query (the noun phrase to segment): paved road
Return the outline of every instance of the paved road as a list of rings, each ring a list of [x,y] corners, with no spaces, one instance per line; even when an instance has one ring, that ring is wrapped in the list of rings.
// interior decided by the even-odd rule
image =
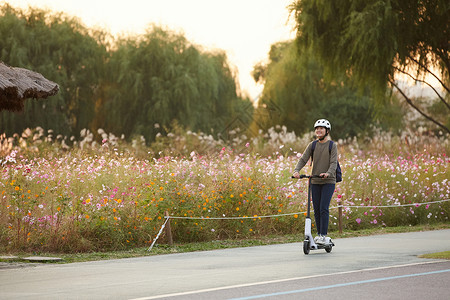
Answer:
[[[222,299],[243,300],[258,299],[362,299],[449,299],[450,261],[433,261],[390,267],[377,268],[320,275],[316,275],[239,285],[187,292],[169,294],[158,296],[138,298],[134,300],[166,299],[175,300],[195,299],[199,300]]]
[[[417,258],[419,254],[450,250],[450,230],[424,232],[393,234],[334,240],[336,245],[330,255],[323,250],[313,251],[308,255],[303,255],[301,243],[286,244],[155,256],[137,258],[57,265],[49,264],[11,269],[0,269],[0,299],[150,299],[164,295],[177,294],[173,299],[224,299],[235,298],[246,299],[250,296],[267,297],[274,299],[297,299],[301,296],[329,296],[340,300],[339,291],[345,291],[343,298],[358,292],[358,298],[369,299],[397,299],[403,295],[402,290],[412,291],[409,299],[421,299],[419,291],[433,291],[432,299],[448,299],[450,284],[450,263]]]

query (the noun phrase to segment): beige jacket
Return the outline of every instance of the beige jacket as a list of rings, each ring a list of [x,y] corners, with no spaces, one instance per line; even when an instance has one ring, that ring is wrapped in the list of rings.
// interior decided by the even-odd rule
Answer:
[[[312,178],[311,181],[314,184],[325,184],[329,183],[334,184],[336,183],[336,173],[338,152],[336,143],[334,142],[330,154],[329,149],[329,145],[330,141],[329,140],[324,143],[317,142],[314,152],[313,159],[312,175],[319,175],[322,173],[328,173],[329,177],[324,179],[320,178]],[[311,156],[312,141],[307,147],[298,162],[295,168],[294,172],[299,172],[306,164],[309,160]]]

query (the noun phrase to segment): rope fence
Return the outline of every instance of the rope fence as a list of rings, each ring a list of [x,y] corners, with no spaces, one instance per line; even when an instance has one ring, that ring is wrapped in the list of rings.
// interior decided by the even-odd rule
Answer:
[[[170,228],[170,224],[169,220],[172,219],[200,220],[227,220],[250,219],[270,218],[279,217],[297,215],[308,213],[305,211],[301,212],[297,212],[281,214],[260,216],[256,215],[252,216],[230,217],[203,217],[171,216],[166,211],[164,218],[166,219],[160,230],[147,251],[151,251],[151,250],[163,231],[166,228],[166,234],[169,238],[169,244],[172,245],[172,234]],[[382,208],[407,207],[419,207],[423,205],[427,205],[431,204],[447,202],[450,201],[450,199],[446,199],[442,200],[419,203],[415,203],[394,205],[372,205],[374,206],[341,205],[339,201],[337,206],[330,207],[329,209],[339,209],[339,233],[342,233],[342,209],[345,208],[367,209]]]
[[[399,205],[384,205],[364,206],[359,206],[353,205],[355,206],[347,205],[339,205],[333,208],[343,207],[352,208],[382,208],[401,207],[410,207],[412,206],[419,207],[423,205],[438,203],[446,202],[450,201],[450,199],[445,199],[443,200],[435,201],[419,203],[415,203]]]

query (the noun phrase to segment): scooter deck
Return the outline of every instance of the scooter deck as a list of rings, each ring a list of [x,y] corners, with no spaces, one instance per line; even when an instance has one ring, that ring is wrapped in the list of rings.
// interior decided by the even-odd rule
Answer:
[[[328,244],[319,244],[311,245],[310,248],[312,250],[324,249],[332,247],[333,247],[336,245],[332,242]],[[304,240],[307,242],[308,242],[308,240]]]

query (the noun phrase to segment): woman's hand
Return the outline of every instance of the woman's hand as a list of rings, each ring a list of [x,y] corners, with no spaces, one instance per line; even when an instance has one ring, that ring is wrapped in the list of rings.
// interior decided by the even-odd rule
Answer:
[[[319,176],[323,178],[328,178],[329,176],[329,174],[327,173],[321,173]]]
[[[300,176],[299,172],[294,172],[292,176],[296,178],[300,178]]]

